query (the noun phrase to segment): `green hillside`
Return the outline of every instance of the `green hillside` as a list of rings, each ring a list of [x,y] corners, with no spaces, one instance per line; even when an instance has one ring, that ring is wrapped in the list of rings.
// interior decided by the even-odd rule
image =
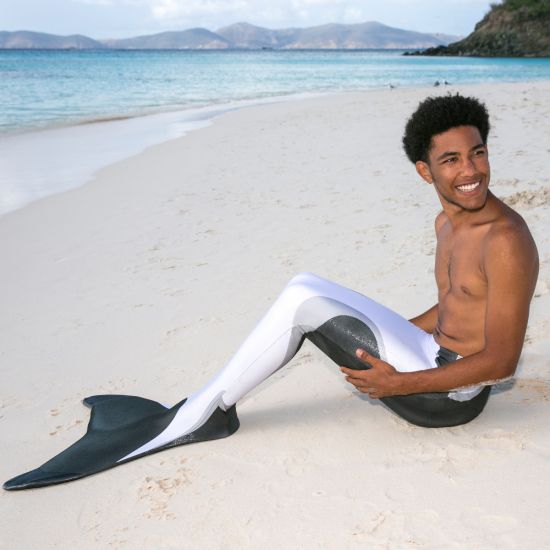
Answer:
[[[498,57],[550,57],[550,0],[506,0],[501,3],[492,5],[490,11],[476,26],[474,32],[461,41],[438,47],[426,49],[419,55],[430,55]]]

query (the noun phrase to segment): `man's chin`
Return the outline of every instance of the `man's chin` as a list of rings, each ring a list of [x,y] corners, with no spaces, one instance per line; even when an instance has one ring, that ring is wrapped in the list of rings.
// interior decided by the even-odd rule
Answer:
[[[466,211],[474,213],[483,210],[483,209],[485,206],[485,204],[481,205],[483,206],[468,208],[464,208],[465,212]]]
[[[489,195],[488,189],[474,197],[457,197],[456,200],[451,200],[447,199],[449,203],[454,205],[465,211],[470,212],[476,212],[483,209],[486,205]]]
[[[488,198],[486,194],[483,200],[483,201],[478,202],[474,205],[462,205],[463,209],[469,212],[476,212],[482,210],[486,205]]]

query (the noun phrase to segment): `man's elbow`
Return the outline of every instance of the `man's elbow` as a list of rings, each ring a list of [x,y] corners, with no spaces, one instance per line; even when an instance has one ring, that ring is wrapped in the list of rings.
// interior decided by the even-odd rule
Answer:
[[[480,366],[484,372],[484,374],[492,379],[508,378],[514,375],[516,370],[521,352],[521,347],[501,339],[488,339],[483,350],[479,353]]]
[[[508,379],[514,376],[519,360],[519,355],[513,354],[508,355],[506,354],[501,353],[495,354],[489,359],[491,381],[498,381]]]
[[[515,362],[504,363],[498,371],[497,380],[503,380],[511,378],[514,376],[516,371],[518,362],[514,361]]]

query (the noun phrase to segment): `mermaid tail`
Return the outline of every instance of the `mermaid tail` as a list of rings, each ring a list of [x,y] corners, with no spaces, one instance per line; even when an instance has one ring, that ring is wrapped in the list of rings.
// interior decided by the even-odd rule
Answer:
[[[200,428],[161,446],[128,458],[124,457],[154,438],[167,427],[186,400],[182,401],[171,408],[166,407],[155,401],[134,396],[116,395],[96,395],[84,399],[83,403],[92,409],[86,434],[82,438],[38,468],[10,479],[4,483],[3,488],[9,490],[25,489],[56,484],[81,478],[119,465],[132,460],[179,445],[222,438],[233,434],[240,427],[235,406],[231,407],[226,411],[218,408]]]

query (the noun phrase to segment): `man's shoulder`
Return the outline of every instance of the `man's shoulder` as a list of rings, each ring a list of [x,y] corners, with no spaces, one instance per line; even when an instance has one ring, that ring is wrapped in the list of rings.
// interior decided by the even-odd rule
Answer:
[[[485,253],[493,257],[498,256],[510,259],[514,258],[518,261],[536,261],[538,256],[535,243],[527,224],[521,215],[503,203],[503,206],[498,216],[490,222],[490,227],[486,234],[484,241],[484,249]]]
[[[513,241],[527,239],[533,240],[528,226],[523,217],[516,211],[499,199],[495,199],[498,201],[498,208],[494,217],[489,223],[490,227],[487,236],[489,240],[511,239]]]

